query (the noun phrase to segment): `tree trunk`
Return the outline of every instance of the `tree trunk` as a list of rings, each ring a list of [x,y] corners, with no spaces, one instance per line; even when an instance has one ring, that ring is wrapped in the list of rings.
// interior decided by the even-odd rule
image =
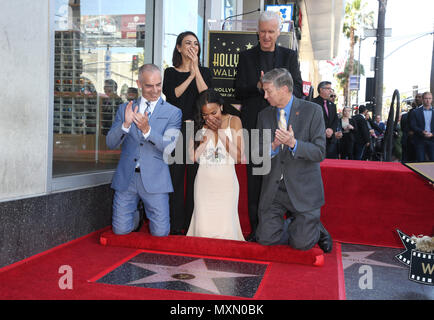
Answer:
[[[387,0],[378,0],[379,4],[378,20],[377,33],[376,56],[375,79],[375,106],[374,115],[382,115],[383,97],[383,75],[384,69],[384,51],[385,45],[384,40],[385,24],[385,20]]]
[[[433,43],[432,58],[431,69],[430,86],[430,91],[433,95],[434,93],[434,32],[433,35]]]
[[[346,105],[351,107],[351,91],[349,86],[350,84],[350,78],[352,74],[353,76],[354,66],[354,57],[355,37],[355,28],[351,26],[350,33],[350,48],[349,52],[348,69],[348,73],[347,84],[345,89],[346,93],[345,95],[346,99]]]

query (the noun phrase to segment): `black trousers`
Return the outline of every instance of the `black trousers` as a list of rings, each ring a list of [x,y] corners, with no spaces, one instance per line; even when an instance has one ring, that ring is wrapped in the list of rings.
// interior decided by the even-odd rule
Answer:
[[[262,175],[253,175],[252,173],[254,166],[250,162],[246,165],[247,173],[247,182],[248,204],[248,208],[249,220],[251,228],[251,232],[254,233],[256,230],[258,223],[258,208],[261,189],[262,179]]]
[[[338,157],[338,149],[337,140],[335,139],[326,139],[326,158],[329,159],[337,159]]]
[[[256,239],[258,243],[265,245],[270,245],[285,244],[290,246],[295,249],[302,250],[309,250],[318,243],[320,236],[320,208],[305,212],[297,212],[294,208],[290,200],[283,180],[281,180],[278,191],[270,207],[265,210],[259,210],[259,223],[256,234]],[[287,217],[285,220],[285,213]]]
[[[186,124],[184,121],[181,128],[182,138],[178,138],[178,143],[172,155],[183,163],[176,163],[169,165],[169,166],[174,192],[169,194],[170,217],[171,231],[179,231],[183,230],[187,231],[190,223],[194,207],[194,183],[198,167],[198,163],[190,164],[191,160],[187,165],[188,149],[188,145],[190,137],[186,137]],[[182,152],[182,156],[177,157],[177,152]]]

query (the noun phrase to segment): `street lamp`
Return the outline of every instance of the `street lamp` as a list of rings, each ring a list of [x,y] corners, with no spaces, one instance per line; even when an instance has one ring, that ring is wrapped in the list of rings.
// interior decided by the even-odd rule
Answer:
[[[360,83],[360,69],[361,61],[360,63],[361,55],[361,41],[365,40],[366,38],[367,37],[363,38],[361,37],[363,36],[359,35],[359,44],[358,61],[357,76],[359,80],[359,85],[358,85],[356,101],[357,106],[359,105],[359,101]]]

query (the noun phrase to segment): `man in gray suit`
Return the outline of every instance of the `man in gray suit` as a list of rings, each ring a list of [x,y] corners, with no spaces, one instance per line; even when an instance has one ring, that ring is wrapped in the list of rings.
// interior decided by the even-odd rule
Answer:
[[[116,117],[106,139],[107,145],[110,149],[115,149],[122,145],[120,160],[113,178],[112,187],[115,191],[113,203],[113,212],[112,225],[114,234],[128,234],[139,226],[139,214],[137,207],[140,198],[143,202],[145,211],[150,223],[150,233],[155,236],[167,236],[170,230],[169,203],[169,194],[173,189],[168,164],[170,153],[174,150],[180,131],[182,116],[181,110],[161,99],[162,81],[161,73],[158,67],[152,64],[146,64],[139,68],[139,78],[136,83],[142,91],[142,96],[137,100],[122,104],[117,111]]]
[[[332,248],[332,239],[320,221],[320,210],[324,202],[324,193],[320,167],[320,163],[325,157],[326,144],[324,132],[325,128],[322,109],[319,105],[294,97],[292,93],[293,89],[293,81],[291,75],[286,69],[278,68],[267,72],[262,79],[265,96],[271,106],[260,112],[258,118],[259,139],[258,148],[263,151],[263,155],[269,154],[268,160],[271,161],[271,169],[263,177],[259,206],[259,222],[256,234],[256,241],[264,245],[287,244],[296,249],[303,250],[308,250],[318,243],[323,252],[330,252]],[[285,212],[287,216],[285,221]]]

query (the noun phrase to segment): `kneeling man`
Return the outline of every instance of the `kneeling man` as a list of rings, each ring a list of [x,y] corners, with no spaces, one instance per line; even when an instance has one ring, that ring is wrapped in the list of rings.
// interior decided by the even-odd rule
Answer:
[[[271,163],[271,168],[263,177],[259,206],[259,223],[256,233],[256,241],[264,245],[287,244],[295,249],[308,250],[318,243],[323,252],[330,252],[332,248],[332,239],[320,221],[320,210],[324,202],[324,193],[320,167],[320,162],[325,158],[326,142],[324,134],[325,128],[323,113],[319,105],[294,97],[292,93],[293,89],[293,81],[290,73],[285,69],[278,68],[267,72],[262,79],[265,96],[271,106],[261,111],[258,117],[259,141],[257,145],[260,153],[269,153],[268,159]],[[267,136],[272,137],[264,140]]]
[[[173,188],[167,161],[167,157],[174,149],[179,135],[182,118],[181,110],[163,100],[161,96],[162,84],[161,72],[158,67],[152,64],[146,64],[139,68],[139,78],[136,83],[142,91],[142,95],[138,100],[123,104],[118,109],[115,120],[106,138],[107,145],[110,149],[114,149],[122,145],[120,160],[113,178],[112,187],[115,191],[113,203],[113,211],[112,226],[114,234],[127,234],[137,229],[139,225],[139,213],[137,209],[138,201],[142,199],[149,224],[151,234],[157,236],[167,236],[170,230],[169,201],[169,193],[173,192]]]

